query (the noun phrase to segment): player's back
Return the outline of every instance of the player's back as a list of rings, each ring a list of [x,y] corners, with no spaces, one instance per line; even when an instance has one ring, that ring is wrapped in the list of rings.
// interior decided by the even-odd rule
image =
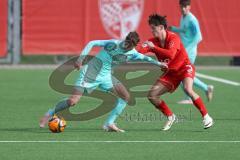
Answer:
[[[122,46],[123,45],[122,41],[113,39],[111,40],[98,40],[90,42],[91,44],[92,42],[92,46],[97,46],[103,48],[97,53],[98,54],[89,61],[87,63],[86,67],[82,68],[82,72],[86,74],[87,70],[89,75],[95,74],[93,75],[97,75],[100,77],[104,77],[107,75],[111,75],[112,68],[117,65],[122,63],[126,62],[127,58],[127,55],[125,55],[125,51]]]
[[[109,40],[109,42],[105,44],[105,45],[96,56],[99,59],[103,62],[103,66],[106,70],[107,69],[111,70],[112,66],[117,61],[121,61],[120,56],[120,55],[124,55],[125,51],[126,52],[122,47],[122,41],[118,40]]]
[[[120,43],[122,43],[118,40],[97,40],[89,42],[91,47],[94,46],[101,47],[101,49],[95,56],[91,58],[81,70],[80,72],[80,76],[84,76],[86,79],[95,80],[96,78],[97,77],[101,79],[101,77],[103,78],[111,75],[112,67],[113,63],[113,59],[114,55],[120,54],[123,53],[123,52],[119,46]]]

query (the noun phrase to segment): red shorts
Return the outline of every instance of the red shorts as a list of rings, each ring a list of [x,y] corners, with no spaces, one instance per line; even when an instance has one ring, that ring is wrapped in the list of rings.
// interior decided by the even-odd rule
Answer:
[[[183,65],[178,71],[169,71],[158,79],[157,81],[161,82],[163,85],[167,87],[170,91],[171,92],[175,91],[183,79],[189,77],[193,79],[195,76],[195,68],[194,66],[190,64],[185,64],[187,65]]]

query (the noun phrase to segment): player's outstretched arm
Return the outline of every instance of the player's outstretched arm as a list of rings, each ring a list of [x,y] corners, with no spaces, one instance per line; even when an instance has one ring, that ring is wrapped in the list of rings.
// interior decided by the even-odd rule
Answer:
[[[140,53],[134,49],[128,54],[131,56],[128,56],[128,61],[138,61],[136,60],[148,62],[153,64],[157,65],[162,68],[167,68],[167,67],[166,63],[164,63],[157,61],[154,59],[148,56],[146,56]]]
[[[148,45],[146,46],[150,47],[151,51],[155,53],[156,54],[161,54],[161,56],[164,56],[166,58],[170,59],[170,60],[174,58],[177,52],[177,47],[178,49],[180,45],[180,41],[174,41],[176,42],[172,41],[169,43],[172,44],[167,46],[169,47],[165,48],[162,48],[155,45],[150,41],[146,41],[145,43],[144,41],[145,45]]]
[[[80,55],[77,61],[78,62],[75,62],[74,66],[76,67],[74,68],[80,69],[81,65],[82,67],[82,62],[87,55],[88,55],[93,47],[103,47],[105,46],[109,43],[113,43],[116,41],[112,40],[94,40],[92,41],[91,41],[85,46]]]
[[[112,40],[92,40],[94,41],[90,41],[85,47],[82,51],[81,54],[81,56],[85,56],[89,54],[89,53],[93,47],[103,47],[109,43],[113,43],[116,41]]]
[[[169,29],[170,30],[176,33],[185,33],[185,30],[184,29],[180,27],[170,26]]]

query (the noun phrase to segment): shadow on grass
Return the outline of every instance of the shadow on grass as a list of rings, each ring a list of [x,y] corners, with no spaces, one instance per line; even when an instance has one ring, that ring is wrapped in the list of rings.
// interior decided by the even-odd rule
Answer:
[[[215,121],[240,121],[240,118],[214,118]]]
[[[47,129],[49,128],[0,128],[0,132],[15,132],[30,133],[52,133]],[[64,132],[68,132],[66,133],[73,132],[103,132],[103,130],[99,128],[66,128]]]
[[[162,134],[162,133],[166,134],[164,133],[168,134],[171,133],[184,132],[189,133],[187,132],[195,133],[193,132],[199,133],[207,131],[203,129],[202,130],[198,129],[200,130],[188,129],[189,130],[183,129],[177,129],[173,128],[170,130],[166,131],[162,131],[160,127],[159,129],[130,129],[126,131],[131,132],[158,132]]]
[[[25,133],[23,132],[30,133],[49,133],[49,130],[41,128],[0,128],[0,132],[20,132]]]
[[[166,131],[162,131],[161,128],[122,128],[126,130],[126,133],[132,133],[137,132],[141,133],[156,132],[167,134],[176,133],[202,133],[208,131],[210,131],[212,128],[205,130],[201,128],[197,129],[193,128],[187,128],[189,129],[183,128],[174,128],[174,127],[170,129],[172,130]],[[47,134],[52,133],[47,129],[49,128],[0,128],[0,132],[7,132],[11,133],[12,132],[31,133],[37,133],[37,134],[41,133],[43,134]],[[77,133],[75,132],[84,133],[97,133],[95,132],[102,133],[107,133],[101,128],[93,128],[87,127],[89,128],[84,128],[78,127],[80,128],[73,127],[75,128],[68,127],[66,129],[65,127],[64,133]],[[219,118],[218,120],[220,120]],[[224,120],[226,120],[225,118]]]

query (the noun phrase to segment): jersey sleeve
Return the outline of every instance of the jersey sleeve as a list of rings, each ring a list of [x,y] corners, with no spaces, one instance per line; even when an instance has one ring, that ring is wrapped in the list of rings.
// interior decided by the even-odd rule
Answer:
[[[184,33],[185,31],[183,28],[179,27],[172,26],[171,29],[171,31],[178,33]]]
[[[127,53],[128,55],[127,61],[145,61],[156,65],[161,66],[161,63],[148,56],[146,56],[138,52],[138,51],[134,49],[132,50]]]
[[[83,56],[84,56],[88,55],[92,48],[95,47],[103,47],[108,44],[111,43],[116,43],[116,40],[95,40],[91,41],[86,45],[81,54]]]
[[[90,41],[84,48],[81,53],[80,57],[78,59],[80,62],[83,58],[84,59],[85,56],[87,56],[93,47],[103,47],[107,45],[108,44],[113,43],[117,43],[117,40],[92,40],[94,41]]]
[[[171,31],[175,32],[176,33],[184,33],[185,32],[184,28],[180,25],[179,27],[173,26],[171,26]],[[182,17],[181,16],[181,21],[183,21]]]
[[[165,58],[172,59],[174,58],[177,52],[180,48],[180,38],[179,38],[176,36],[172,36],[170,40],[167,42],[166,47],[167,48],[162,48],[155,45],[153,49],[152,49],[155,54],[159,54],[163,57]]]

